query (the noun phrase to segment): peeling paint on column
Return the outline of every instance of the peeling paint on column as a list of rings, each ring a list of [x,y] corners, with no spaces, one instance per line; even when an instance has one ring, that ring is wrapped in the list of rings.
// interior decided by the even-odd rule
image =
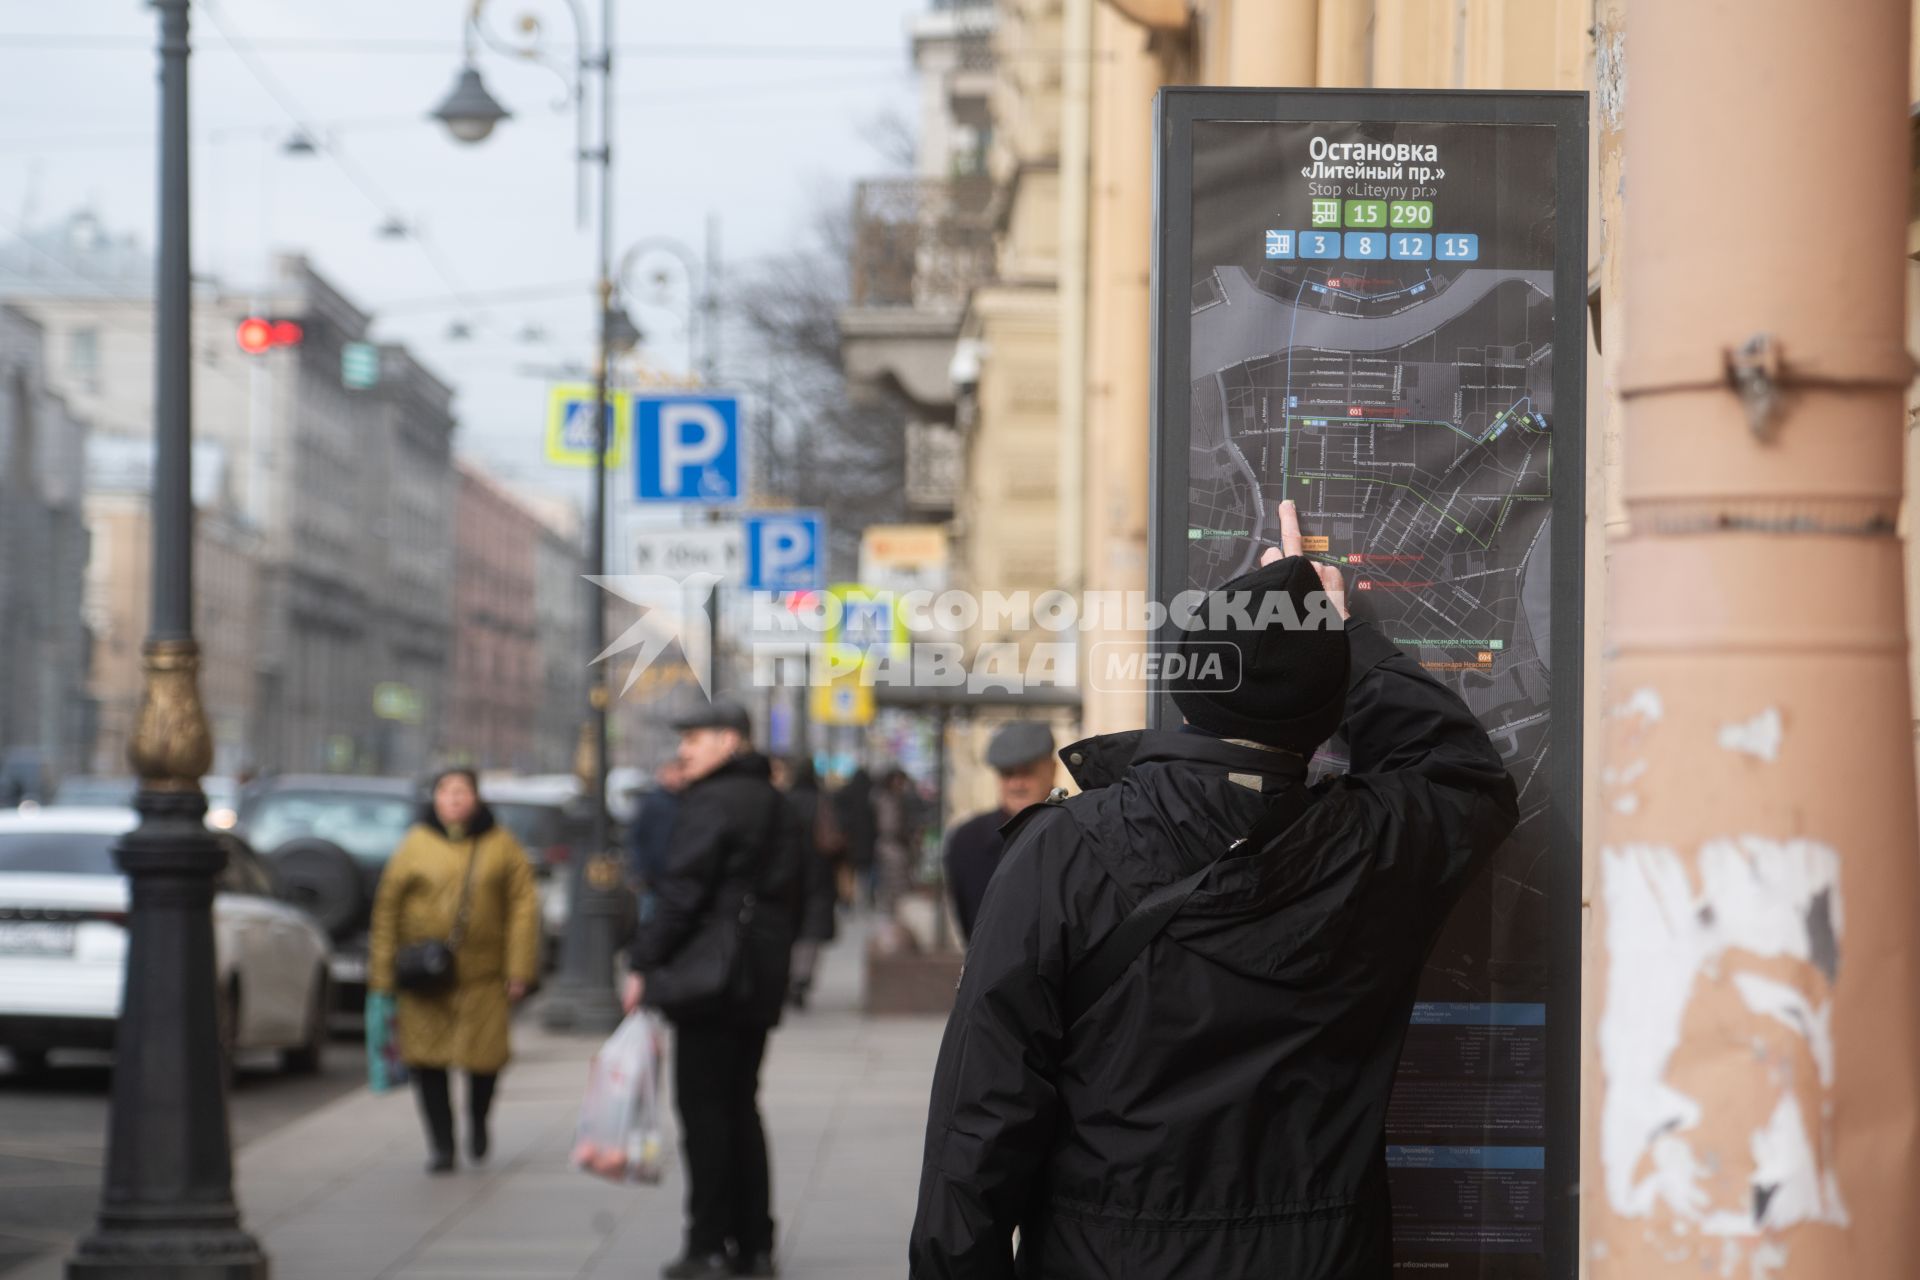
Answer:
[[[1602,126],[1609,130],[1620,130],[1626,101],[1627,79],[1624,30],[1616,29],[1598,31],[1595,46],[1595,98]]]
[[[1628,787],[1646,774],[1649,764],[1643,757],[1619,768],[1602,768],[1601,779],[1603,790],[1614,793],[1608,803],[1615,812],[1624,815],[1632,815],[1639,810],[1640,800],[1637,792],[1622,789]]]
[[[1768,707],[1747,721],[1723,724],[1718,731],[1718,744],[1725,750],[1749,755],[1768,763],[1776,763],[1783,736],[1783,723],[1778,708]]]
[[[1778,1273],[1788,1265],[1789,1257],[1785,1246],[1777,1242],[1764,1242],[1753,1247],[1749,1280],[1774,1280]]]
[[[1643,686],[1636,689],[1620,704],[1611,709],[1610,714],[1614,716],[1637,716],[1649,725],[1657,723],[1664,717],[1664,701],[1658,689],[1650,686]]]
[[[1845,1227],[1850,1220],[1831,1162],[1831,1093],[1835,1077],[1831,995],[1844,931],[1837,851],[1820,841],[1743,835],[1706,841],[1691,860],[1658,843],[1631,843],[1601,851],[1608,977],[1599,1027],[1599,1050],[1605,1078],[1600,1156],[1608,1202],[1618,1216],[1672,1222],[1677,1237],[1690,1230],[1740,1241],[1805,1222]],[[1745,1151],[1696,1147],[1713,1109],[1743,1090],[1691,1091],[1675,1083],[1674,1066],[1691,1006],[1709,991],[1729,986],[1747,1010],[1793,1032],[1815,1065],[1816,1087],[1808,1091],[1790,1068],[1740,1075],[1742,1088],[1758,1083],[1776,1090],[1767,1116],[1749,1132]],[[1738,1161],[1745,1169],[1738,1198],[1710,1188]],[[1802,1097],[1818,1099],[1818,1114],[1808,1115]],[[1722,1252],[1723,1270],[1737,1259]]]

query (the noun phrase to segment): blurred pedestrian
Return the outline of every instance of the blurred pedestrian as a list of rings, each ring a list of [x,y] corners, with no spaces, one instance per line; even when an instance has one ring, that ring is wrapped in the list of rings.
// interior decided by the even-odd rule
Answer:
[[[839,897],[839,873],[845,844],[832,805],[821,791],[812,761],[801,757],[785,767],[785,793],[804,849],[801,889],[802,902],[798,939],[794,945],[788,1002],[796,1009],[806,1008],[822,947],[837,936],[837,909]]]
[[[985,760],[998,776],[999,806],[956,825],[948,835],[944,863],[949,891],[964,940],[971,937],[980,904],[1004,851],[1003,826],[1027,808],[1047,798],[1056,777],[1053,736],[1047,725],[1030,721],[1015,721],[999,728],[989,742]]]
[[[874,793],[872,804],[875,822],[875,864],[878,879],[875,904],[884,913],[890,913],[912,884],[924,828],[925,807],[910,776],[902,769],[895,767],[888,771]]]
[[[677,724],[685,783],[661,868],[651,884],[655,910],[640,924],[631,948],[622,1002],[630,1013],[644,1001],[660,1009],[674,1025],[674,1083],[688,1184],[685,1250],[661,1272],[669,1280],[695,1280],[732,1275],[775,1276],[769,1160],[756,1091],[767,1038],[784,1008],[799,904],[799,842],[784,800],[772,785],[769,759],[752,749],[750,720],[744,708],[724,700]]]
[[[525,997],[537,975],[540,949],[539,901],[532,867],[525,851],[479,798],[475,773],[458,767],[439,774],[417,823],[407,832],[383,872],[373,908],[369,946],[369,994],[397,996],[396,1028],[400,1052],[414,1082],[431,1150],[429,1173],[446,1173],[454,1168],[456,1141],[449,1072],[456,1067],[467,1075],[469,1156],[476,1164],[486,1159],[490,1144],[488,1123],[498,1075],[510,1057],[510,1007]],[[451,960],[450,970],[434,978],[440,956]]]
[[[686,779],[683,768],[677,759],[665,762],[655,771],[653,785],[641,795],[629,836],[630,874],[633,882],[643,891],[659,874],[664,862],[672,827]]]
[[[982,907],[936,1071],[909,1266],[915,1280],[1025,1276],[1386,1280],[1392,1270],[1384,1137],[1386,1108],[1422,968],[1454,901],[1517,821],[1515,786],[1499,753],[1466,705],[1371,625],[1346,620],[1340,572],[1306,559],[1292,503],[1281,505],[1282,549],[1214,594],[1216,622],[1181,642],[1234,660],[1172,695],[1187,719],[1186,732],[1131,732],[1089,739],[1066,749],[1081,795],[1025,811]],[[1307,760],[1337,728],[1349,749],[1350,773],[1308,788]],[[1276,614],[1335,625],[1249,627]]]
[[[854,771],[832,795],[836,813],[845,844],[845,864],[849,869],[859,898],[870,908],[875,902],[876,826],[874,807],[874,788],[871,775],[863,765]]]

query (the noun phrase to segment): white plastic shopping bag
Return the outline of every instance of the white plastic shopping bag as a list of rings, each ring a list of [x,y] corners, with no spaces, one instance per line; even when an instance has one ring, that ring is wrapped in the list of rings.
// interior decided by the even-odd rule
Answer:
[[[664,1171],[659,1092],[661,1035],[657,1016],[642,1010],[627,1017],[592,1059],[586,1094],[581,1107],[571,1161],[574,1168],[620,1183],[659,1183]]]

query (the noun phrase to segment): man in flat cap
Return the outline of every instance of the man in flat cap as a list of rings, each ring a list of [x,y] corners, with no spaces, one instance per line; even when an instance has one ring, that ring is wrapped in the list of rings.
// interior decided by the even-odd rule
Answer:
[[[1028,809],[1007,832],[1007,848],[980,913],[934,1079],[910,1265],[912,1279],[1390,1280],[1392,1266],[1384,1136],[1386,1107],[1422,968],[1454,901],[1517,821],[1516,791],[1504,761],[1466,705],[1370,624],[1348,618],[1339,570],[1306,558],[1293,503],[1280,505],[1282,546],[1210,595],[1201,623],[1178,642],[1199,678],[1170,690],[1188,723],[1180,730],[1112,734],[1069,745],[1064,754],[1081,794]],[[1346,743],[1347,771],[1308,786],[1308,760],[1337,731]]]
[[[1046,724],[1017,720],[999,728],[989,742],[985,760],[998,776],[999,808],[972,817],[953,828],[948,837],[945,858],[946,878],[963,936],[970,939],[988,884],[1001,861],[1005,845],[1000,829],[1025,809],[1044,800],[1052,789],[1056,771],[1053,736]]]
[[[631,1013],[645,1001],[674,1023],[674,1082],[687,1176],[685,1251],[661,1271],[666,1280],[719,1280],[720,1276],[776,1276],[769,1162],[757,1092],[765,1045],[785,1003],[792,945],[797,931],[801,864],[793,816],[772,784],[770,761],[753,748],[750,715],[736,702],[718,699],[676,722],[685,785],[651,890],[655,909],[638,927],[630,951],[622,1004]]]

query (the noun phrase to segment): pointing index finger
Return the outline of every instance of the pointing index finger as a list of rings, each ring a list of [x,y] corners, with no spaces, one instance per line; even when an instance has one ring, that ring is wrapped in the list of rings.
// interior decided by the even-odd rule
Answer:
[[[1280,502],[1278,509],[1281,534],[1281,550],[1285,556],[1297,556],[1303,553],[1304,546],[1299,524],[1296,505],[1292,499]]]

